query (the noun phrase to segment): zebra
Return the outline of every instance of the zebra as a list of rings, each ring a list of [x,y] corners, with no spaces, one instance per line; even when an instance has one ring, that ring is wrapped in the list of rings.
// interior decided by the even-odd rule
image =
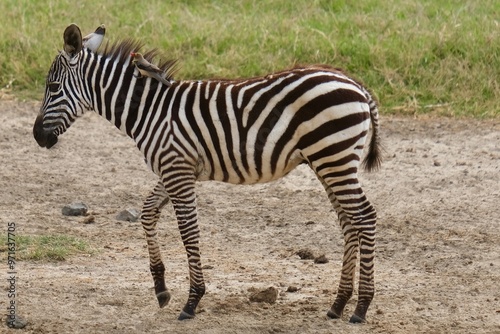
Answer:
[[[174,80],[175,61],[167,61],[158,65],[165,73],[170,86],[148,77],[138,77],[138,70],[132,65],[130,55],[145,46],[139,41],[128,38],[114,43],[107,42],[102,51],[95,41],[83,43],[79,27],[72,23],[63,32],[64,47],[55,58],[47,75],[45,94],[33,128],[34,138],[41,147],[51,148],[76,119],[89,110],[101,115],[134,140],[150,169],[159,177],[159,181],[143,203],[140,220],[145,233],[156,297],[160,308],[167,305],[171,297],[165,283],[165,268],[160,254],[156,226],[162,209],[168,202],[172,203],[187,256],[189,271],[189,297],[179,316],[179,320],[195,318],[195,310],[205,291],[199,246],[200,232],[197,220],[195,182],[213,180],[236,184],[252,184],[272,181],[283,177],[300,164],[307,164],[314,172],[324,188],[337,215],[344,238],[343,262],[337,295],[326,316],[340,319],[346,304],[353,294],[359,253],[358,301],[355,310],[349,321],[355,323],[365,322],[367,310],[374,296],[374,255],[377,211],[366,197],[358,181],[358,168],[363,167],[368,171],[378,169],[382,161],[377,104],[366,88],[340,70],[324,65],[303,66],[259,77],[244,79]],[[151,61],[158,56],[158,50],[143,53],[146,60]],[[361,160],[367,137],[370,141],[365,157]]]

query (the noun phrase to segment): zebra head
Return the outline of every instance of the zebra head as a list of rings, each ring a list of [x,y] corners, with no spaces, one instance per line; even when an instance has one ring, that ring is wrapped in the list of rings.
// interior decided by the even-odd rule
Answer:
[[[64,48],[56,57],[51,66],[47,76],[44,98],[40,110],[33,127],[33,134],[38,144],[42,147],[50,148],[56,144],[58,140],[58,135],[62,134],[69,128],[76,118],[82,115],[84,111],[90,109],[90,98],[88,92],[83,85],[82,68],[85,56],[89,54],[97,51],[103,39],[105,33],[105,29],[103,25],[97,28],[95,32],[88,35],[82,38],[81,31],[77,25],[72,24],[64,30]]]

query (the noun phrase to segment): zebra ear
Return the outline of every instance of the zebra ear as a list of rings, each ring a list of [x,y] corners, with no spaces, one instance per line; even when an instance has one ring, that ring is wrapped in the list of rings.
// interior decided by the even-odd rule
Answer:
[[[72,24],[66,28],[64,32],[64,51],[71,57],[73,57],[82,50],[82,37],[81,32],[79,28],[76,24]]]

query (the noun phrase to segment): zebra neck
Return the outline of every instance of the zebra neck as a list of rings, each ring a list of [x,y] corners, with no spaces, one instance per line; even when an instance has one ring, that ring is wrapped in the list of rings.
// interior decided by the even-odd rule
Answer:
[[[122,63],[103,60],[99,63],[104,63],[100,72],[94,78],[94,110],[123,132],[133,139],[135,139],[138,129],[138,124],[142,124],[147,116],[145,109],[146,106],[151,105],[153,98],[164,92],[167,87],[160,84],[155,80],[148,78],[137,78],[135,68],[129,61]]]

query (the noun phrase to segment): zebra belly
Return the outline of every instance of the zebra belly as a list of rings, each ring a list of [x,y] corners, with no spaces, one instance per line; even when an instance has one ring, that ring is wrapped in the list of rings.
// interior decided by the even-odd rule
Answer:
[[[302,155],[298,152],[294,152],[286,162],[278,162],[274,172],[263,172],[263,170],[271,171],[270,162],[270,157],[262,157],[262,164],[267,168],[261,168],[260,174],[256,165],[251,163],[254,157],[247,157],[249,164],[249,169],[229,168],[229,169],[224,166],[211,166],[206,163],[206,159],[200,158],[196,167],[196,175],[198,181],[216,181],[233,184],[243,184],[247,185],[274,181],[283,177],[293,170],[300,164],[304,162]],[[215,172],[211,173],[213,169]]]

